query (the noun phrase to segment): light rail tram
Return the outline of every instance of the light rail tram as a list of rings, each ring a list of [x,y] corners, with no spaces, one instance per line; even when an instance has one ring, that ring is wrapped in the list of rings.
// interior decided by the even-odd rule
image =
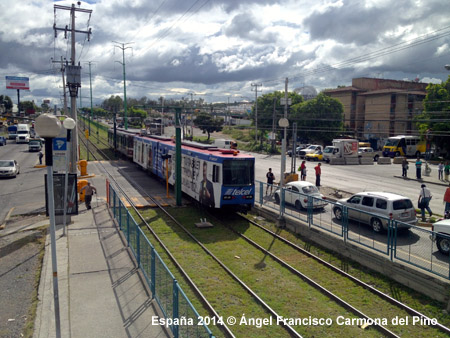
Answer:
[[[193,142],[183,141],[181,151],[182,191],[205,206],[216,209],[230,207],[237,209],[248,210],[253,206],[255,193],[254,173],[255,169],[255,158],[251,156],[232,149],[221,149],[214,146]],[[117,139],[126,139],[125,147],[118,147],[118,151],[129,158],[132,152],[131,160],[143,169],[164,180],[168,177],[169,184],[174,185],[176,176],[175,169],[175,141],[171,138],[160,136],[148,136],[137,133],[133,134],[133,146],[131,150],[129,141],[130,131],[116,130]],[[108,134],[109,145],[113,148],[113,130],[109,129]]]

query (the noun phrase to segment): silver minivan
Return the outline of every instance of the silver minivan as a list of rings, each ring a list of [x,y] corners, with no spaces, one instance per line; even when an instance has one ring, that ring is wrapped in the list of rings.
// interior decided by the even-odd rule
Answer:
[[[398,221],[397,226],[398,229],[407,229],[417,224],[416,212],[411,200],[407,197],[392,193],[382,192],[362,192],[347,198],[338,200],[333,209],[334,214],[337,220],[342,220],[343,216],[343,211],[341,206],[344,205],[348,207],[348,218],[368,224],[370,224],[374,232],[380,232],[387,229],[389,219],[391,218]]]

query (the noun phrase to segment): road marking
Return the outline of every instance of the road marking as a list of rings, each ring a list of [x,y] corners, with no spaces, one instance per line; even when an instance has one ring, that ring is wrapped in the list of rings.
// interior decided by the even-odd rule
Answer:
[[[9,211],[5,219],[4,223],[0,226],[0,230],[3,229],[5,229],[7,221],[8,221],[12,213],[12,212],[15,208],[16,207],[12,207]]]

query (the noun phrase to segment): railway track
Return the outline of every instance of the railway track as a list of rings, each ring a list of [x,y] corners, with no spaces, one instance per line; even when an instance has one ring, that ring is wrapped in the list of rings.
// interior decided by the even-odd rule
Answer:
[[[344,309],[343,316],[349,316],[346,310],[358,318],[362,318],[376,330],[385,336],[392,337],[398,337],[404,334],[401,326],[387,325],[381,321],[377,321],[382,315],[378,316],[374,312],[373,305],[366,306],[364,310],[360,310],[333,290],[320,285],[320,280],[317,276],[311,277],[302,272],[298,264],[292,264],[279,257],[291,255],[293,251],[324,267],[332,273],[352,283],[357,287],[363,289],[382,300],[383,304],[378,301],[377,310],[381,309],[385,310],[387,305],[396,310],[391,313],[397,312],[397,317],[406,318],[411,323],[419,317],[420,325],[416,325],[425,331],[431,326],[439,332],[446,335],[450,335],[450,329],[438,323],[434,323],[431,319],[389,296],[326,262],[263,226],[245,218],[246,222],[259,231],[272,239],[261,240],[261,236],[254,233],[248,235],[238,230],[242,227],[231,227],[225,224],[223,226],[230,234],[237,235],[253,247],[259,250],[298,277],[312,288],[319,291]],[[225,271],[232,278],[244,289],[274,318],[285,318],[249,286],[211,250],[186,227],[179,222],[151,196],[142,191],[155,203],[168,219],[180,229]],[[170,252],[163,239],[164,234],[155,232],[135,207],[135,211],[143,221],[146,227],[170,256],[191,286],[202,299],[202,304],[209,304],[208,310],[211,314],[220,318],[217,313],[189,276]],[[273,243],[277,241],[287,248],[279,256],[266,249],[268,241]],[[290,323],[280,322],[290,336],[301,337],[300,333]],[[221,328],[226,336],[235,336],[226,325]],[[305,263],[306,258],[302,258],[303,265],[310,265],[310,262]],[[389,321],[391,324],[394,317],[390,316]],[[423,325],[422,322],[431,323],[431,325]],[[328,275],[326,278],[337,279]],[[132,200],[128,199],[132,206]]]
[[[208,312],[211,317],[219,318],[218,314],[214,308],[209,302],[196,285],[167,247],[164,244],[154,232],[155,238],[166,253],[169,257],[172,262],[183,277],[186,281],[189,286],[193,291],[202,304]],[[128,195],[122,190],[120,186],[114,178],[100,162],[99,163],[100,165],[110,181],[114,184],[117,190],[121,192],[124,198],[126,198],[137,215],[138,215],[149,231],[152,231],[150,226],[144,218],[140,214],[134,203]],[[226,337],[235,337],[229,328],[225,325],[221,325],[218,322],[218,326]],[[87,141],[85,138],[83,133],[79,130],[79,138],[87,150]],[[108,159],[106,160],[111,160],[108,155],[104,154],[104,152],[94,145],[92,145],[96,148],[97,152],[102,154],[102,157]],[[96,161],[100,160],[93,151],[90,150],[92,155]]]
[[[409,315],[408,322],[411,323],[419,321],[421,323],[431,323],[424,326],[431,326],[450,336],[450,329],[416,310],[381,291],[327,262],[280,235],[268,229],[264,226],[254,221],[249,219],[245,215],[239,214],[239,216],[254,227],[270,236],[270,241],[276,240],[292,249],[300,254],[304,257],[309,258],[315,263],[324,267],[333,274],[337,274],[352,283],[357,287],[362,288],[387,303],[380,306],[386,311],[387,306],[403,311]],[[297,275],[304,279],[322,289],[322,286],[316,280],[324,280],[331,277],[320,272],[320,276],[314,276],[314,280],[268,250],[263,247],[265,243],[261,243],[261,239],[255,239],[260,236],[253,234],[248,236],[238,231],[234,228],[229,229],[260,250],[274,259]],[[358,310],[329,290],[323,289],[323,292],[345,306],[350,306],[351,310],[358,314]],[[312,264],[303,260],[302,265]],[[393,318],[389,318],[391,323]],[[289,254],[285,251],[284,255]],[[360,315],[365,316],[362,312]],[[377,309],[381,308],[378,305]]]

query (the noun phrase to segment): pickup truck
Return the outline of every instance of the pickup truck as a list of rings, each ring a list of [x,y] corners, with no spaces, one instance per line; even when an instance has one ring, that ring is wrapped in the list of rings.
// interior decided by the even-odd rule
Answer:
[[[377,162],[379,157],[380,157],[380,152],[376,151],[374,151],[374,149],[370,147],[360,147],[358,151],[358,157],[373,157],[373,159],[376,163]]]

